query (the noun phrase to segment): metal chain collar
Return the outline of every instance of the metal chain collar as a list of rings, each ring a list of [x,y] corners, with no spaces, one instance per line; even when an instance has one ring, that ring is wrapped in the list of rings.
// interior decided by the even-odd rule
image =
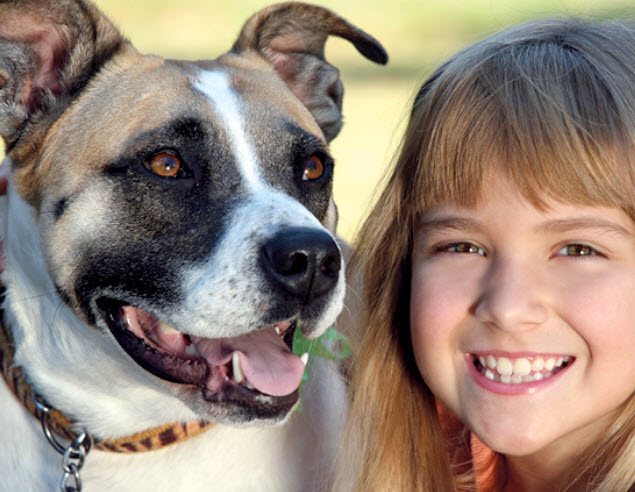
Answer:
[[[49,423],[51,408],[40,399],[38,395],[33,394],[33,400],[36,406],[41,412],[41,423],[43,432],[54,450],[63,456],[62,461],[62,476],[59,489],[62,492],[80,492],[82,488],[80,476],[80,471],[84,464],[85,460],[93,445],[93,440],[91,436],[84,431],[79,434],[75,440],[65,447],[55,437],[50,427]]]

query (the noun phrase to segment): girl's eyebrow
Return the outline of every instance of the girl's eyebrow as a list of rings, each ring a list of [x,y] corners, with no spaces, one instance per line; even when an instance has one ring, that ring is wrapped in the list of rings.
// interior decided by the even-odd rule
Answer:
[[[447,215],[443,216],[423,218],[420,223],[421,229],[427,233],[444,230],[449,230],[464,231],[468,230],[476,232],[481,232],[485,230],[485,227],[477,220],[472,218]]]
[[[621,225],[611,221],[599,218],[591,217],[581,217],[579,218],[559,219],[551,220],[540,225],[536,228],[549,232],[563,233],[577,230],[592,229],[596,231],[603,231],[607,233],[613,233],[629,238],[633,238],[633,232],[629,230]]]
[[[564,233],[576,230],[592,230],[616,234],[631,239],[635,236],[633,232],[621,225],[612,221],[593,217],[558,219],[550,220],[535,227],[539,232]],[[483,232],[486,228],[482,223],[473,218],[448,215],[442,215],[440,216],[424,217],[420,223],[421,230],[428,234],[432,232],[437,232],[445,230]]]

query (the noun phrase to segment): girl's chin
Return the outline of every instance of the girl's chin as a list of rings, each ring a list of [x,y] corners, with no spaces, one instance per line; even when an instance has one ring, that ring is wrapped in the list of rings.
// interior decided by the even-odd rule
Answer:
[[[493,451],[508,456],[521,457],[533,455],[539,452],[547,447],[549,443],[542,439],[538,440],[536,436],[527,435],[527,433],[523,433],[513,432],[501,429],[501,432],[479,432],[475,434],[479,441]]]

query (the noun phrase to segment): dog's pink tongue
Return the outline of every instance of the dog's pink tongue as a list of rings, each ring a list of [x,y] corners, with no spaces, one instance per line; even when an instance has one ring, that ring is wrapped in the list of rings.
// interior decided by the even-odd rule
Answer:
[[[270,327],[238,337],[218,339],[205,339],[194,337],[192,339],[202,357],[206,359],[208,363],[215,366],[224,365],[230,361],[234,352],[238,353],[241,368],[246,379],[260,392],[273,396],[283,396],[291,394],[299,387],[304,371],[304,365],[298,356],[292,353],[288,347],[275,332],[274,328]]]

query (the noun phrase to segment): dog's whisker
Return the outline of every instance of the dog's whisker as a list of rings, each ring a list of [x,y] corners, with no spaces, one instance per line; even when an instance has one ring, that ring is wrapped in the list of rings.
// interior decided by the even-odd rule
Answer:
[[[35,294],[27,297],[23,297],[16,301],[19,302],[27,302],[31,300],[45,299],[47,298],[58,299],[57,292],[53,291],[49,293]]]

